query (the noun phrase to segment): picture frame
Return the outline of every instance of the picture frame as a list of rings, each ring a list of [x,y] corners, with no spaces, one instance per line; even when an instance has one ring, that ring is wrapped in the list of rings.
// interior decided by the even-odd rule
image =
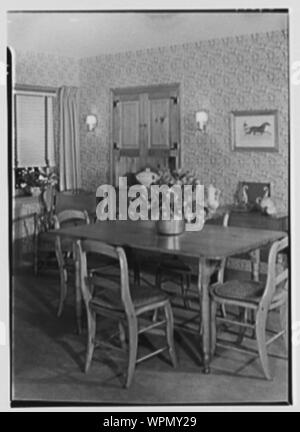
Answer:
[[[252,111],[232,111],[230,116],[231,130],[231,147],[233,151],[253,151],[278,152],[278,110],[254,110]]]

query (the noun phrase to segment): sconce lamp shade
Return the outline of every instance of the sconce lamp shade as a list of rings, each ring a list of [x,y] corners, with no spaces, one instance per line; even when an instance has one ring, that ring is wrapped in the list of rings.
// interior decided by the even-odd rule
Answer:
[[[206,130],[206,126],[208,121],[208,112],[203,110],[196,112],[196,116],[197,130],[204,131]]]
[[[89,114],[91,115],[87,115],[86,119],[86,123],[88,127],[89,132],[90,131],[93,131],[95,128],[97,124],[97,117],[93,114]]]

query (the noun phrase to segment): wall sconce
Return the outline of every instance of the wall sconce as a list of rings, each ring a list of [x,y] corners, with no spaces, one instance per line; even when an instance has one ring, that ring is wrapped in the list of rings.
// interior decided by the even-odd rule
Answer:
[[[197,131],[203,132],[205,133],[206,131],[208,119],[208,112],[204,110],[203,110],[196,112],[196,117]]]
[[[94,131],[96,127],[97,123],[97,117],[93,114],[88,114],[86,118],[86,122],[88,129],[89,132]]]

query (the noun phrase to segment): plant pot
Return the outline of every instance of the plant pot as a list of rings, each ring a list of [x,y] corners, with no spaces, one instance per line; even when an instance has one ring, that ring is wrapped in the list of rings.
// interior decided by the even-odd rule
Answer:
[[[171,236],[172,235],[178,235],[185,231],[185,224],[184,220],[176,220],[170,219],[172,220],[160,220],[156,222],[156,226],[158,234]]]

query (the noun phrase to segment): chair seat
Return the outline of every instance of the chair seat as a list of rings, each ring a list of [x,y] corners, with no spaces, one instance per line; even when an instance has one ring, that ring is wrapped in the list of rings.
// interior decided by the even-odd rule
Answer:
[[[231,280],[221,284],[216,284],[211,287],[211,293],[214,297],[227,300],[243,301],[257,304],[260,300],[263,293],[264,284],[258,282],[243,280],[245,281],[235,280]]]
[[[260,301],[264,291],[265,283],[263,282],[257,282],[249,280],[231,280],[221,284],[216,284],[211,286],[211,293],[215,300],[222,299],[230,301],[240,301],[254,304],[258,304]],[[273,297],[272,302],[278,301],[285,293],[282,289],[278,289]]]
[[[155,287],[143,286],[135,287],[137,286],[132,286],[130,289],[132,299],[135,309],[137,309],[168,300],[168,295]],[[121,302],[120,296],[117,294],[117,292],[115,296],[113,290],[101,287],[98,293],[99,286],[94,289],[98,291],[90,304],[92,308],[98,306],[103,307],[114,310],[123,311],[124,307]]]

